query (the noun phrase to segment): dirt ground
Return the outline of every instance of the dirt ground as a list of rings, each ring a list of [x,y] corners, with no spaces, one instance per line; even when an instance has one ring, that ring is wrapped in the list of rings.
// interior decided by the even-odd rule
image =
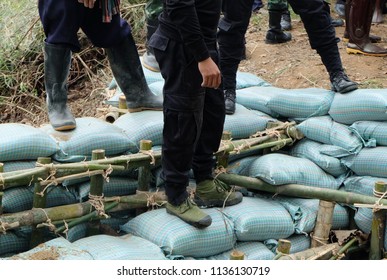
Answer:
[[[268,14],[265,7],[252,16],[249,29],[246,35],[246,53],[247,59],[241,62],[239,70],[255,74],[274,86],[288,89],[314,87],[330,89],[329,78],[325,68],[316,52],[311,49],[304,27],[298,16],[292,14],[292,40],[288,43],[276,45],[269,45],[264,42],[268,24]],[[68,102],[75,117],[93,116],[102,118],[105,114],[101,109],[109,107],[102,102],[108,98],[106,87],[112,78],[110,69],[104,69],[91,80],[82,85],[82,88],[70,88]],[[387,57],[374,57],[359,55],[347,54],[345,45],[342,41],[338,44],[344,67],[349,77],[359,83],[360,88],[387,88]],[[22,110],[17,106],[4,110],[0,117],[0,122],[16,122],[39,126],[47,122],[44,97],[35,99],[35,110]],[[371,33],[382,37],[382,42],[378,45],[387,47],[387,15],[384,15],[384,23],[371,25]],[[338,38],[342,38],[345,27],[336,27],[336,34]],[[332,11],[332,17],[337,18],[336,14]],[[14,110],[18,110],[22,113],[15,114]],[[139,49],[140,55],[144,49]]]

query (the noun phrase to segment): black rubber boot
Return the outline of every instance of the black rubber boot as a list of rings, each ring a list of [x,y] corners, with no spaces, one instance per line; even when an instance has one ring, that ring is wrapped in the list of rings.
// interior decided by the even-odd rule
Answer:
[[[235,112],[236,93],[237,92],[233,89],[227,89],[225,90],[224,90],[225,108],[226,114],[234,114]]]
[[[44,75],[46,94],[47,98],[46,99],[49,120],[53,128],[58,131],[73,130],[76,126],[76,122],[67,105],[67,99],[68,87],[67,82],[71,61],[71,50],[64,46],[45,43],[44,48]]]
[[[281,16],[281,20],[280,22],[282,30],[288,31],[292,29],[291,20],[290,12],[289,10],[285,10],[282,14]]]
[[[290,33],[284,32],[283,31],[281,27],[281,23],[282,11],[273,10],[269,10],[269,30],[267,31],[266,38],[265,42],[268,44],[278,44],[287,42],[291,40],[292,38]]]
[[[142,58],[142,62],[145,68],[155,72],[160,72],[160,69],[157,61],[154,54],[152,47],[150,47],[148,43],[151,37],[154,33],[156,30],[158,26],[158,19],[154,20],[148,19],[147,21],[146,50]]]
[[[109,61],[115,80],[125,96],[128,109],[129,112],[137,112],[145,110],[162,110],[163,106],[163,100],[162,96],[157,96],[152,93],[147,84],[137,50],[135,43],[131,34],[122,42],[114,47],[106,49]]]
[[[330,79],[332,88],[331,90],[336,92],[343,93],[347,93],[354,90],[358,88],[358,84],[352,81],[351,81],[345,73],[345,72],[341,70],[342,71],[338,71],[331,73],[330,74]]]

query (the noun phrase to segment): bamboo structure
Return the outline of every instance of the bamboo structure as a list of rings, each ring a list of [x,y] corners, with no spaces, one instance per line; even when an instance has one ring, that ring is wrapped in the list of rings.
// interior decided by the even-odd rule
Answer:
[[[331,244],[327,244],[317,247],[308,249],[303,251],[288,255],[284,255],[278,258],[278,260],[327,260],[333,256],[335,251],[336,252],[340,249],[340,245],[337,243],[329,243]]]
[[[149,191],[149,188],[151,180],[151,165],[155,164],[153,163],[155,162],[149,162],[151,163],[146,163],[142,166],[139,168],[138,183],[138,190],[141,191],[146,192],[144,191]],[[152,155],[152,141],[150,140],[141,140],[140,143],[140,152],[146,154]],[[136,215],[138,215],[146,211],[148,209],[144,208],[140,208],[142,209],[136,209]]]
[[[319,208],[316,221],[314,230],[311,235],[312,239],[311,240],[311,248],[317,247],[328,243],[329,235],[332,225],[333,215],[335,204],[335,202],[320,200],[319,203]]]
[[[244,260],[245,255],[242,251],[236,250],[232,250],[231,254],[230,252],[230,258],[228,259],[233,260]]]
[[[278,241],[278,245],[276,251],[277,253],[273,259],[273,260],[277,260],[281,258],[283,256],[289,255],[291,247],[291,242],[288,240],[283,239],[279,239]]]

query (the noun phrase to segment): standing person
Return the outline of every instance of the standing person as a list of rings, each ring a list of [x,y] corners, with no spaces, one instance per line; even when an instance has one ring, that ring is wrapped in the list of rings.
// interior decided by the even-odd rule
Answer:
[[[38,5],[39,13],[45,34],[44,51],[44,74],[48,114],[49,120],[54,129],[59,131],[70,130],[76,128],[76,122],[67,104],[67,94],[68,88],[67,81],[71,62],[72,52],[77,52],[81,49],[76,32],[82,29],[95,46],[105,48],[112,71],[118,85],[125,95],[129,112],[140,111],[146,109],[162,109],[162,97],[155,96],[150,90],[146,82],[139,58],[136,46],[131,33],[131,29],[128,23],[119,16],[119,0],[39,0]]]
[[[337,43],[340,41],[336,36],[332,21],[330,14],[330,6],[323,0],[288,0],[288,2],[296,14],[300,15],[302,21],[307,32],[311,48],[316,50],[328,72],[331,83],[331,90],[341,93],[346,93],[358,88],[357,84],[349,79],[344,71]],[[220,54],[220,67],[223,78],[223,86],[225,98],[226,113],[231,114],[235,113],[236,91],[236,75],[243,52],[243,41],[249,22],[251,11],[252,0],[243,0],[239,1],[229,0],[223,0],[223,12],[224,16],[219,23],[219,27],[218,38]]]
[[[212,222],[211,217],[198,207],[217,207],[233,205],[242,201],[242,193],[235,192],[227,185],[212,177],[213,170],[215,163],[213,155],[219,148],[225,119],[224,100],[221,86],[221,74],[217,65],[218,55],[216,37],[217,27],[220,14],[220,6],[221,0],[163,0],[163,11],[159,17],[159,27],[148,42],[153,49],[165,81],[163,89],[164,99],[164,120],[162,154],[162,170],[161,177],[165,183],[165,190],[168,200],[166,207],[167,212],[198,228],[208,227]],[[194,200],[191,199],[187,191],[189,180],[189,173],[192,168],[196,182],[196,190]]]
[[[269,29],[266,34],[265,42],[268,44],[279,44],[287,42],[291,40],[292,38],[291,34],[282,30],[291,30],[290,16],[290,12],[289,12],[287,0],[268,0],[269,24]]]

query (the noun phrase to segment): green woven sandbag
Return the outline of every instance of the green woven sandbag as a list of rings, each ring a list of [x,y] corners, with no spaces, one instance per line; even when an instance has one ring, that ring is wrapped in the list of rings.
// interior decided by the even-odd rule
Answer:
[[[202,229],[196,228],[186,223],[177,217],[167,213],[165,209],[160,209],[147,212],[137,216],[121,227],[124,232],[131,233],[148,240],[162,248],[166,256],[172,259],[176,256],[191,257],[206,257],[218,254],[227,250],[232,249],[236,240],[234,230],[233,222],[217,208],[203,209],[212,219],[212,223],[209,227]]]
[[[98,149],[104,149],[106,157],[119,155],[135,147],[137,143],[133,143],[121,129],[114,125],[97,118],[90,117],[76,118],[77,127],[73,130],[60,132],[55,130],[49,125],[43,126],[41,129],[54,138],[58,143],[60,150],[52,156],[54,159],[60,162],[77,162],[91,159],[92,151]]]
[[[0,124],[0,162],[24,160],[35,160],[39,157],[49,157],[59,150],[55,140],[38,128],[22,124],[12,123],[8,123],[6,124]]]
[[[166,260],[166,258],[159,246],[143,238],[129,234],[126,234],[122,236],[113,236],[100,234],[80,239],[74,242],[73,244],[90,254],[94,260]]]

